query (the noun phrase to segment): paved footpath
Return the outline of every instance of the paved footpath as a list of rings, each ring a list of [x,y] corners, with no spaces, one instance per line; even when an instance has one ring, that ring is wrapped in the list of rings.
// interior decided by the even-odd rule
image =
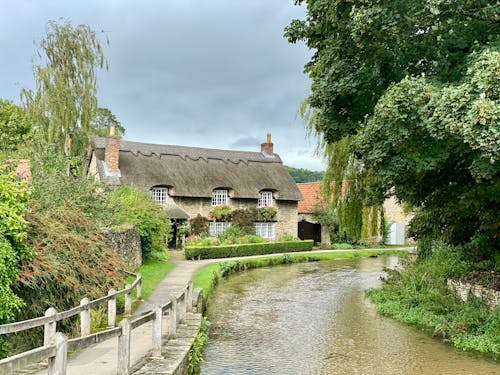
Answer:
[[[192,278],[195,271],[207,264],[216,262],[273,256],[272,254],[257,256],[189,261],[184,258],[184,253],[180,251],[171,251],[170,259],[176,266],[158,285],[149,297],[135,310],[134,315],[139,315],[159,305],[167,302],[171,296],[177,294]],[[67,375],[115,375],[117,366],[117,350],[118,338],[115,337],[94,345],[71,355],[68,359]],[[139,368],[146,358],[150,356],[152,345],[152,330],[151,323],[146,323],[132,331],[131,350],[131,368]],[[316,254],[320,253],[354,251],[349,249],[343,250],[320,250],[292,253],[293,254]],[[414,250],[410,247],[396,248],[392,247],[381,249],[359,249],[365,251],[388,250]],[[45,369],[34,373],[38,375],[44,375],[48,373]],[[169,324],[165,321],[165,327]]]

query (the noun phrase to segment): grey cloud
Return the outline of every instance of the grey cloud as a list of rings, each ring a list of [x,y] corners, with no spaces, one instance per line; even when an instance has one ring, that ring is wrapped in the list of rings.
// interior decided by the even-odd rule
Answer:
[[[240,148],[251,147],[256,149],[257,150],[259,146],[263,141],[263,139],[261,139],[254,137],[251,136],[247,137],[243,137],[236,140],[236,141],[229,144],[229,147],[238,149]]]

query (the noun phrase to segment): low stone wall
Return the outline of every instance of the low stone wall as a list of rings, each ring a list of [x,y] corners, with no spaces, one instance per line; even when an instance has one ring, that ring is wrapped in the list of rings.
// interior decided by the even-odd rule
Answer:
[[[490,309],[494,309],[496,307],[500,305],[500,292],[492,289],[486,288],[480,285],[476,284],[471,284],[466,282],[462,282],[457,280],[448,279],[447,282],[448,287],[454,292],[456,296],[464,302],[468,300],[469,296],[472,295],[482,300]]]
[[[117,230],[108,230],[103,233],[107,246],[122,256],[126,270],[129,271],[135,271],[142,263],[142,253],[140,237],[134,225],[126,228]]]

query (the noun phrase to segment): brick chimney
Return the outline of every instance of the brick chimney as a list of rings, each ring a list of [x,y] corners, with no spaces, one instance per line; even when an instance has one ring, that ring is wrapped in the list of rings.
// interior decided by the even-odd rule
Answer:
[[[107,168],[107,172],[111,175],[115,174],[119,174],[119,160],[120,140],[119,136],[115,135],[115,129],[113,125],[110,129],[110,136],[106,139],[105,154],[105,161]]]
[[[273,144],[271,141],[271,135],[272,134],[268,133],[266,143],[262,143],[261,146],[261,152],[267,155],[271,156],[274,154],[273,149]]]

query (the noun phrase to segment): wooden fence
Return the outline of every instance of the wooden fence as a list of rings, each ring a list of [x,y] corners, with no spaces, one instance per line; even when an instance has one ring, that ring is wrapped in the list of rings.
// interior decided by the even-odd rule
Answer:
[[[118,336],[118,342],[117,375],[126,375],[130,374],[130,343],[132,330],[152,320],[153,357],[160,357],[163,343],[162,320],[163,315],[169,313],[169,324],[168,337],[173,339],[176,335],[177,323],[183,323],[187,312],[192,312],[192,282],[188,283],[183,289],[168,302],[137,317],[130,317],[132,308],[132,291],[136,289],[136,299],[141,300],[142,278],[140,274],[136,275],[136,280],[120,291],[110,290],[108,295],[91,301],[87,298],[82,299],[80,306],[59,313],[53,308],[49,308],[43,317],[8,324],[0,325],[0,334],[7,334],[44,326],[44,339],[43,346],[0,360],[0,374],[10,375],[25,368],[29,365],[48,359],[48,375],[66,375],[67,359],[68,351],[80,350],[94,344]],[[107,302],[108,306],[108,329],[91,334],[90,310]],[[69,339],[63,334],[57,331],[57,322],[71,317],[80,314],[80,337]],[[124,315],[129,317],[123,319],[116,327],[116,298],[125,294]]]

